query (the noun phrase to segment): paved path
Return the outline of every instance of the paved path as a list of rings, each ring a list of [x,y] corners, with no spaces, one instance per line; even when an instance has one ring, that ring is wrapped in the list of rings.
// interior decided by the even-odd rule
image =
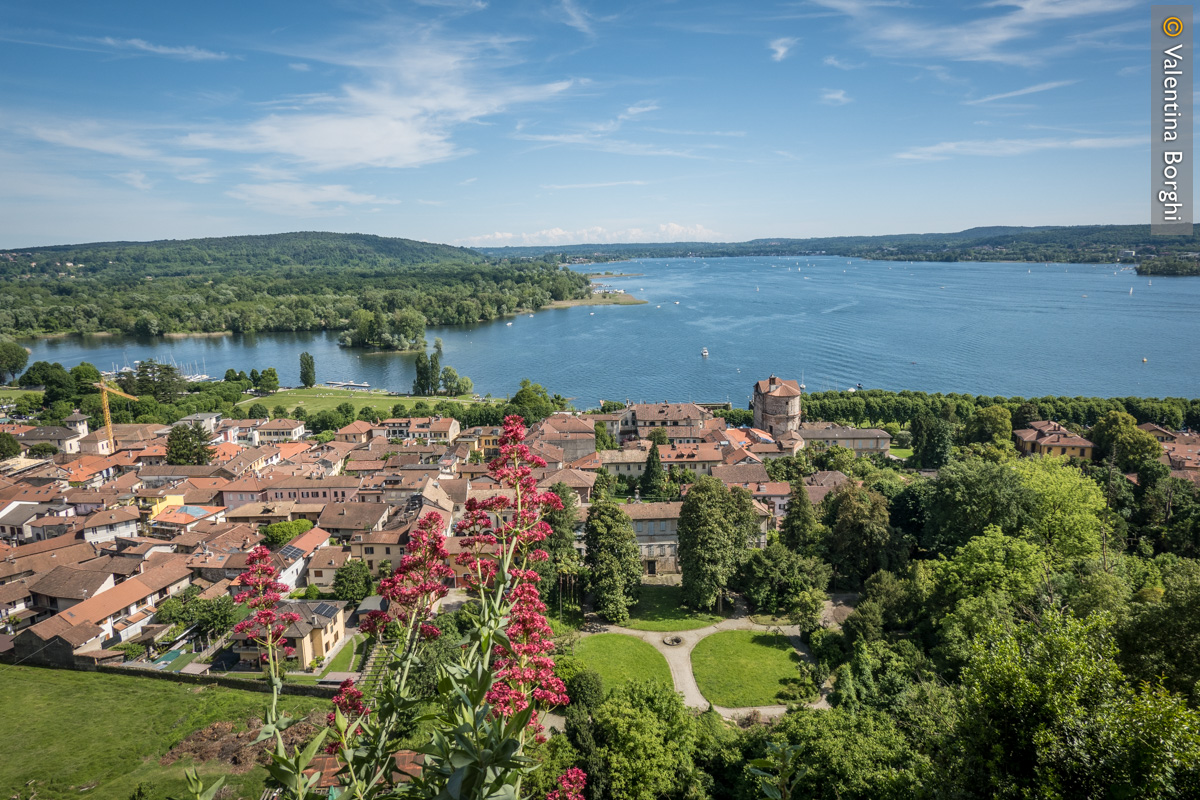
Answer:
[[[747,614],[744,600],[738,599],[733,616],[712,625],[692,630],[663,632],[638,630],[607,624],[593,614],[588,615],[583,636],[608,632],[629,635],[647,642],[656,648],[666,659],[676,690],[682,694],[687,706],[704,710],[709,708],[710,704],[700,691],[691,667],[691,655],[697,643],[702,639],[717,632],[733,630],[757,630],[785,635],[804,660],[811,660],[811,654],[802,640],[798,626],[762,625],[751,620]],[[755,712],[763,719],[775,719],[786,713],[788,705],[729,708],[712,705],[713,709],[726,718],[744,717]],[[822,687],[820,700],[806,704],[814,708],[829,708],[826,689]],[[682,642],[677,645],[669,645],[664,641],[669,637],[678,637]]]

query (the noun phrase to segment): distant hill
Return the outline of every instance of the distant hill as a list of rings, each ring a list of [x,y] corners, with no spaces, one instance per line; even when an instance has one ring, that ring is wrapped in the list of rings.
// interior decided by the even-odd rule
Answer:
[[[1142,271],[1152,269],[1147,262],[1155,259],[1183,264],[1174,274],[1185,274],[1188,264],[1200,261],[1200,236],[1151,236],[1149,225],[1103,226],[978,227],[958,232],[809,238],[764,238],[738,243],[685,242],[661,244],[593,244],[545,247],[478,247],[481,253],[502,258],[587,257],[599,261],[629,258],[756,256],[787,256],[820,254],[892,260],[937,261],[993,261],[997,260],[1108,263],[1120,260],[1142,262]],[[1123,256],[1123,251],[1135,251],[1135,257]]]
[[[329,266],[369,262],[411,265],[444,262],[481,262],[485,257],[473,250],[446,245],[366,234],[350,234],[319,232],[294,232],[276,234],[138,242],[123,241],[16,248],[9,252],[25,253],[61,261],[83,262],[87,266],[109,262],[164,267],[175,264],[206,265],[212,263],[237,264],[248,267],[286,265]]]

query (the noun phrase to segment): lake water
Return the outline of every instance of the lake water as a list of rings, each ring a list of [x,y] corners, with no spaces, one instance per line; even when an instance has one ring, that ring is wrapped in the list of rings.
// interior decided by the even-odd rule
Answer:
[[[479,393],[510,395],[525,376],[589,408],[602,399],[726,401],[745,408],[754,381],[772,374],[804,380],[810,391],[854,387],[1013,395],[1200,396],[1200,372],[1195,365],[1196,344],[1200,341],[1200,278],[1140,277],[1115,265],[879,262],[831,257],[639,260],[605,265],[616,271],[645,275],[606,281],[650,302],[644,305],[559,308],[480,325],[429,329],[427,339],[443,338],[444,362],[472,378]],[[336,332],[163,339],[124,337],[74,337],[31,341],[32,360],[60,361],[68,368],[86,359],[105,371],[145,357],[195,367],[219,379],[226,369],[277,368],[283,385],[299,384],[299,354],[307,349],[315,358],[318,380],[365,381],[376,387],[409,392],[414,375],[414,355],[369,353],[338,347]]]

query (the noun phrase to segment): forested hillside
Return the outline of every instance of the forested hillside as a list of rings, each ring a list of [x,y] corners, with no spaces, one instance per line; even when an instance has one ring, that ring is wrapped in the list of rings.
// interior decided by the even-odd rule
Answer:
[[[953,233],[940,233],[834,237],[799,239],[787,238],[758,239],[739,243],[688,242],[661,244],[600,244],[547,247],[480,248],[481,252],[500,257],[588,256],[602,261],[617,258],[714,257],[811,255],[822,254],[888,260],[937,261],[1017,261],[1083,263],[1140,262],[1144,271],[1159,258],[1184,264],[1164,274],[1200,274],[1200,239],[1196,236],[1152,236],[1148,225],[1061,227],[980,227]],[[1122,254],[1134,250],[1136,257]]]
[[[0,255],[0,334],[21,336],[66,332],[87,333],[101,331],[155,335],[170,332],[337,330],[356,327],[355,312],[389,320],[396,315],[395,327],[410,326],[418,314],[425,324],[452,324],[479,321],[587,294],[586,277],[540,259],[511,264],[466,249],[407,240],[355,234],[291,233],[285,234],[139,243],[121,242],[27,248]]]

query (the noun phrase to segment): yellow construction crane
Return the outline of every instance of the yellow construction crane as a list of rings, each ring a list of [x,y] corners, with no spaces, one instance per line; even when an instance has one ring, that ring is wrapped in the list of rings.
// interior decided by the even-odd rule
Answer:
[[[114,454],[116,449],[112,429],[112,422],[108,395],[111,393],[127,399],[137,401],[139,398],[108,386],[102,382],[93,384],[101,390],[102,405],[106,434],[110,450],[109,455]]]

